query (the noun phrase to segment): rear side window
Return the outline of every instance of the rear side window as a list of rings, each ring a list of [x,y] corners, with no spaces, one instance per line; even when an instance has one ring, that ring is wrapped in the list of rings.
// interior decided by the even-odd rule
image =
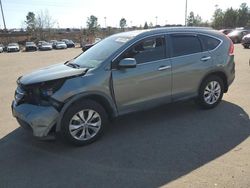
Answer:
[[[217,39],[207,36],[203,35],[199,35],[199,37],[202,43],[203,49],[203,51],[207,51],[215,49],[220,43],[221,42]]]
[[[201,44],[197,36],[189,35],[171,35],[172,43],[173,53],[173,57],[181,56],[190,54],[197,53],[202,51]]]

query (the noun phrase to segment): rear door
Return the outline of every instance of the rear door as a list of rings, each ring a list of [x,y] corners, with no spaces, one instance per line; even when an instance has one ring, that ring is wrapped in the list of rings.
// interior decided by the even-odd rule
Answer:
[[[171,74],[171,65],[166,48],[166,42],[168,44],[163,34],[158,36],[150,37],[141,40],[133,45],[120,56],[114,63],[117,64],[121,60],[125,58],[133,58],[137,61],[137,65],[135,68],[119,69],[119,67],[113,66],[112,72],[114,93],[118,109],[120,113],[124,113],[158,105],[161,103],[170,102],[171,98],[171,83],[172,79]]]
[[[197,34],[189,33],[188,34],[184,33],[179,33],[177,34],[170,34],[171,41],[172,71],[173,77],[172,94],[173,100],[177,100],[190,97],[197,95],[198,88],[201,80],[204,76],[210,69],[212,64],[212,59],[210,53],[207,51],[203,51],[201,40],[199,39]]]

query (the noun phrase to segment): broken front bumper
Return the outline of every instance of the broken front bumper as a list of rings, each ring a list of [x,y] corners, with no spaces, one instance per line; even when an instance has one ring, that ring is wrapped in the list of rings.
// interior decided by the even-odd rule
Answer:
[[[56,123],[59,116],[59,113],[54,107],[50,106],[38,106],[30,104],[24,104],[16,105],[15,101],[13,101],[12,104],[12,110],[13,116],[17,118],[18,122],[22,127],[26,127],[28,126],[32,129],[33,133],[34,136],[41,137],[47,136],[49,132]]]

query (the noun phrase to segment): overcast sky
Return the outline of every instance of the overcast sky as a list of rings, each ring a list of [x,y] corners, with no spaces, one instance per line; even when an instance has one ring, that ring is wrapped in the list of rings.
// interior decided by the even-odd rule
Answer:
[[[86,27],[86,19],[92,14],[98,17],[98,22],[103,28],[105,25],[104,17],[106,17],[106,22],[108,26],[119,26],[119,21],[123,16],[127,21],[128,26],[134,25],[138,26],[142,25],[143,26],[145,22],[156,24],[156,16],[158,25],[173,24],[184,24],[185,0],[145,0],[143,1],[135,0],[64,0],[2,0],[2,3],[5,15],[6,24],[7,28],[20,28],[26,16],[29,11],[36,13],[42,10],[48,10],[50,15],[56,22],[55,27],[67,28],[66,27],[74,28]],[[217,5],[224,10],[229,7],[238,8],[242,2],[246,2],[250,7],[250,0],[188,0],[188,12],[193,11],[201,16],[203,20],[211,20],[216,5]],[[0,28],[3,28],[2,14],[0,17]]]

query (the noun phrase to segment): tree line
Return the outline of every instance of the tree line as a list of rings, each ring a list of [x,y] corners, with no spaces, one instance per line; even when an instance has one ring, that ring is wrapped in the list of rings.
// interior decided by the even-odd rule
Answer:
[[[202,20],[201,16],[191,11],[187,19],[187,26],[199,26],[212,27],[215,29],[229,28],[244,27],[250,27],[250,9],[246,3],[242,3],[238,9],[229,8],[224,11],[216,5],[216,6],[211,22]],[[26,28],[28,33],[35,38],[43,40],[50,35],[51,31],[54,26],[56,22],[50,15],[48,11],[41,11],[36,14],[32,12],[28,12],[28,13],[24,22]],[[84,34],[91,35],[95,35],[101,28],[97,17],[91,14],[87,19],[86,24],[87,28],[85,30]],[[127,20],[124,18],[120,18],[119,24],[121,31],[124,31],[127,26]],[[140,26],[140,28],[146,29],[154,27],[161,27],[159,26],[155,26],[151,23],[145,22],[144,26]],[[138,30],[138,27],[133,28]]]
[[[211,22],[207,21],[203,21],[201,17],[197,14],[196,16],[193,11],[191,11],[187,19],[187,25],[190,26],[209,26],[214,28],[215,29],[229,28],[244,27],[250,27],[250,9],[246,3],[242,3],[238,9],[233,9],[232,7],[225,10],[224,11],[216,5],[216,8],[213,15]]]

